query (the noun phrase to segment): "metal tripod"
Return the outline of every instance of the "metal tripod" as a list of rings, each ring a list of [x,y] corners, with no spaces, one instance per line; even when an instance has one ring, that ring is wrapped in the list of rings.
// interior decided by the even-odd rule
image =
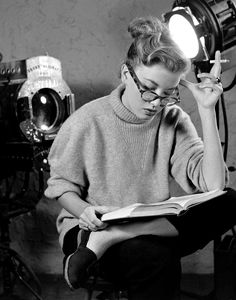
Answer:
[[[23,258],[14,250],[10,248],[10,233],[9,226],[12,219],[20,215],[30,212],[34,207],[19,207],[15,206],[14,208],[10,205],[11,201],[6,197],[1,197],[0,202],[0,268],[1,272],[2,280],[0,280],[0,290],[2,293],[0,296],[1,300],[21,299],[16,295],[14,295],[14,289],[19,282],[33,295],[36,300],[42,300],[41,296],[41,288],[40,283],[37,277],[31,268],[25,263]]]

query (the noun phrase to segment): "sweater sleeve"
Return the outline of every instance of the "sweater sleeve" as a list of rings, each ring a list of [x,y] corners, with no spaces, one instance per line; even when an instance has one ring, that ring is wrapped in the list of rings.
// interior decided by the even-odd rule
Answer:
[[[50,169],[50,176],[47,183],[48,185],[45,191],[45,195],[49,198],[56,198],[68,192],[74,192],[79,196],[81,203],[81,213],[88,204],[85,200],[88,185],[88,181],[86,176],[85,161],[84,154],[86,153],[85,144],[85,139],[89,128],[87,120],[79,111],[77,111],[69,117],[63,124],[58,133],[52,145],[48,158]]]
[[[184,190],[188,193],[193,193],[198,191],[203,192],[208,191],[203,172],[202,165],[204,150],[204,144],[201,138],[199,137],[195,127],[192,122],[188,114],[179,108],[177,121],[175,124],[175,141],[171,157],[170,163],[171,165],[170,169],[171,174]],[[229,182],[229,172],[227,167],[225,163],[225,172],[226,186]]]
[[[179,109],[179,117],[175,127],[175,142],[174,144],[170,162],[170,170],[171,174],[182,188],[188,193],[193,193],[199,191],[207,191],[207,186],[203,175],[202,168],[202,164],[204,148],[203,142],[198,135],[196,130],[190,118],[186,113]]]

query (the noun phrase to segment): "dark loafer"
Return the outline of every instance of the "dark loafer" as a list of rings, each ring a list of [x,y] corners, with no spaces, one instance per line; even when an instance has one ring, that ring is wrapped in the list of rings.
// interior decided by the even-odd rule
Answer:
[[[96,257],[95,253],[88,248],[86,248],[86,246],[90,233],[91,232],[86,231],[82,231],[81,236],[81,242],[76,251],[68,256],[64,258],[64,277],[67,283],[71,289],[77,289],[83,286],[86,282],[91,274],[94,265],[97,261],[97,257]]]

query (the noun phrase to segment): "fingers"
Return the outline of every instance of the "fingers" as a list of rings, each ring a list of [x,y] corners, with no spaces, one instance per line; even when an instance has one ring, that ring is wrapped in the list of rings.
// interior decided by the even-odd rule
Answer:
[[[79,222],[79,227],[85,230],[97,231],[98,230],[103,229],[108,225],[99,219],[98,215],[103,214],[112,210],[117,209],[117,207],[96,206],[88,206],[90,207],[86,207],[82,214],[80,215]]]
[[[218,92],[220,94],[223,90],[222,85],[221,83],[207,82],[205,83],[201,83],[197,86],[201,89],[210,89],[212,91]]]
[[[210,75],[211,73],[214,77],[218,78],[216,77],[220,77],[221,71],[221,64],[220,62],[221,58],[221,54],[219,50],[218,49],[215,53],[215,62],[212,68],[211,67]]]
[[[210,79],[206,81],[206,80],[203,81],[205,82],[212,82],[217,84],[221,83],[220,78],[221,77],[217,77],[210,73],[199,73],[201,74],[197,74],[197,76],[199,79]]]
[[[220,62],[221,58],[221,54],[219,50],[218,49],[215,53],[215,62],[210,71],[210,73],[201,73],[197,75],[197,77],[205,81],[212,80],[217,83],[217,78],[220,78],[221,70],[221,64]]]
[[[220,83],[221,65],[220,61],[221,59],[221,54],[219,50],[218,49],[215,53],[215,62],[210,71],[210,73],[201,73],[197,74],[197,77],[203,81],[209,82],[212,81],[215,83],[219,84]],[[183,78],[180,81],[180,85],[181,85],[189,89],[189,90],[193,90],[195,84]]]
[[[89,227],[87,223],[82,221],[83,220],[79,220],[79,227],[84,230],[90,230]]]
[[[221,65],[220,61],[221,59],[221,55],[220,51],[217,50],[215,53],[215,62],[212,68],[211,67],[210,73],[201,73],[196,76],[203,81],[207,81],[211,80],[215,82],[215,83],[219,83],[217,79],[220,78],[221,70]]]
[[[211,94],[218,99],[219,95],[223,92],[223,88],[221,83],[219,79],[215,78],[216,77],[211,74],[207,73],[198,74],[200,78],[206,78],[207,76],[207,80],[204,80],[199,83],[193,83],[188,81],[184,79],[181,79],[180,84],[181,85],[187,88],[191,91],[195,98],[196,99],[201,99],[207,96],[208,98]]]
[[[199,106],[208,107],[214,107],[219,98],[223,91],[223,88],[220,80],[221,66],[220,61],[221,57],[219,51],[217,51],[215,55],[215,62],[210,72],[208,73],[203,73],[197,74],[197,75],[201,82],[195,83],[190,82],[187,80],[183,78],[180,80],[180,84],[190,90],[193,95]]]

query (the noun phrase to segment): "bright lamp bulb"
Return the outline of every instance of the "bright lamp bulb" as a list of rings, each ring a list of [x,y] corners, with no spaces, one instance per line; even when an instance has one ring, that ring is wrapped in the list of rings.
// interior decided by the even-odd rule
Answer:
[[[179,14],[175,14],[170,18],[169,23],[169,29],[171,33],[173,38],[180,48],[185,54],[188,58],[192,58],[196,57],[199,51],[199,44],[197,35],[195,31],[192,26],[186,18]]]
[[[46,104],[47,102],[47,98],[45,96],[41,96],[40,99],[40,100],[42,104]]]
[[[46,131],[50,128],[45,124],[42,124],[40,127],[41,130]]]

